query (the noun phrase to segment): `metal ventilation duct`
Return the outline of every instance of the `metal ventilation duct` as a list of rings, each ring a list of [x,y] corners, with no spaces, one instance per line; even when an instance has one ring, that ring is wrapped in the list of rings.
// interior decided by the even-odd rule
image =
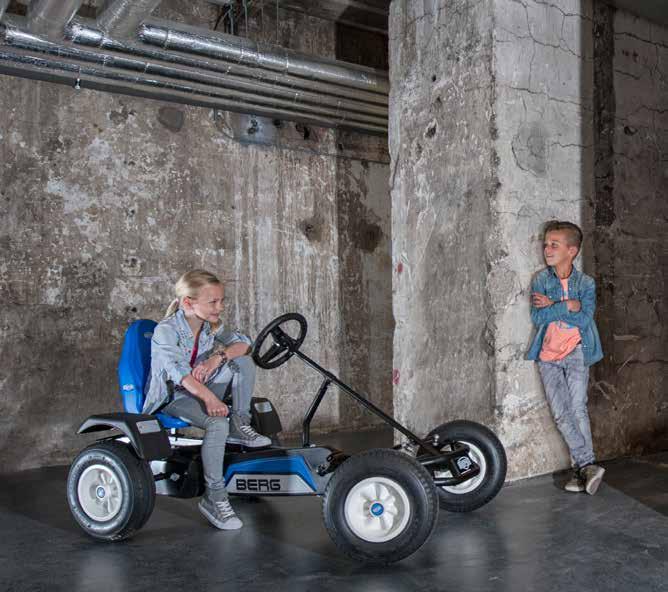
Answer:
[[[293,51],[267,44],[260,44],[244,38],[211,31],[203,31],[181,25],[176,28],[170,23],[153,19],[143,24],[139,33],[140,40],[148,44],[155,45],[165,49],[177,50],[219,59],[237,64],[289,74],[309,80],[317,80],[371,91],[387,95],[389,91],[389,83],[386,75],[379,75],[375,70],[359,67],[343,66],[334,61],[302,56]]]
[[[386,73],[337,61],[313,58],[280,47],[258,43],[242,38],[147,17],[160,0],[112,0],[106,3],[97,21],[76,18],[63,30],[82,0],[37,0],[31,4],[27,19],[6,14],[0,26],[0,73],[73,85],[78,88],[89,88],[265,116],[330,127],[340,127],[378,134],[387,134],[388,81]],[[0,0],[0,13],[7,2]]]
[[[128,38],[136,34],[139,27],[143,20],[160,4],[161,0],[108,0],[105,5],[97,20],[98,28],[107,35],[123,38]]]
[[[29,30],[33,33],[55,40],[62,40],[65,27],[74,16],[84,0],[32,0],[27,10],[28,21],[27,25]]]

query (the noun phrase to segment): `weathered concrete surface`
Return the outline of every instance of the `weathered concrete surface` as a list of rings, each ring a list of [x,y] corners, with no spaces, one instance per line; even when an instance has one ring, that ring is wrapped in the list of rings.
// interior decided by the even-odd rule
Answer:
[[[489,250],[492,199],[497,190],[496,166],[493,142],[496,131],[493,115],[494,97],[492,18],[491,3],[394,1],[391,7],[390,26],[390,134],[392,214],[393,307],[396,324],[394,343],[395,417],[421,433],[450,418],[467,417],[490,424],[494,416],[494,336],[489,325],[493,311],[486,283],[494,254]]]
[[[337,197],[339,216],[339,259],[341,282],[340,300],[341,314],[341,378],[355,389],[366,394],[387,413],[392,414],[391,366],[394,323],[392,312],[392,288],[390,246],[390,222],[391,204],[387,188],[388,168],[384,163],[361,160],[339,160],[337,177],[339,181]],[[348,396],[340,395],[340,424],[348,426],[363,426],[377,420]],[[385,191],[370,190],[385,185]]]
[[[532,1],[495,0],[495,70],[497,86],[495,112],[499,133],[495,144],[499,157],[498,173],[500,185],[493,208],[495,213],[494,237],[503,254],[493,265],[487,285],[494,306],[495,378],[498,429],[509,454],[511,478],[538,474],[568,466],[568,454],[549,411],[535,363],[523,360],[533,331],[529,315],[530,282],[533,274],[544,265],[542,254],[542,226],[550,219],[572,220],[587,233],[586,206],[593,192],[593,173],[591,160],[592,42],[592,5],[589,1],[568,0],[546,3]],[[585,272],[593,274],[592,267],[584,264]],[[575,264],[583,268],[583,258],[579,257]]]
[[[665,430],[665,329],[662,324],[665,259],[665,30],[640,23],[625,35],[630,19],[617,18],[614,40],[635,48],[614,52],[614,69],[630,71],[631,77],[616,72],[611,90],[597,89],[608,100],[624,102],[625,111],[618,110],[612,144],[614,185],[595,184],[595,167],[600,168],[594,141],[594,34],[600,35],[589,0],[509,0],[413,2],[394,0],[391,11],[390,44],[392,94],[390,127],[395,333],[394,349],[395,381],[394,403],[397,416],[421,433],[444,420],[465,417],[489,423],[499,433],[510,456],[509,478],[548,472],[568,465],[568,454],[550,416],[535,365],[523,360],[532,332],[529,316],[529,288],[532,275],[542,267],[542,225],[554,217],[581,224],[587,237],[578,265],[604,283],[620,284],[598,313],[608,352],[614,356],[616,366],[596,370],[591,409],[597,451],[602,458],[647,448]],[[614,221],[624,212],[625,222],[611,226],[601,215],[611,208]],[[614,246],[625,254],[618,278],[619,255]],[[599,241],[602,226],[612,241]],[[608,207],[604,190],[612,196]],[[596,269],[608,265],[603,276]]]
[[[606,456],[668,449],[668,389],[666,385],[666,365],[668,361],[666,282],[668,271],[668,224],[668,30],[628,14],[601,6],[596,10],[597,49],[595,65],[596,95],[596,191],[593,202],[595,241],[592,256],[597,269],[599,282],[599,320],[606,357],[595,369],[591,401],[594,437]]]
[[[388,317],[375,302],[388,302],[390,286],[375,275],[389,275],[387,161],[376,141],[283,123],[267,142],[254,143],[239,126],[239,116],[4,77],[0,82],[0,210],[2,215],[0,274],[0,356],[0,470],[4,471],[69,461],[85,441],[74,432],[86,415],[120,409],[115,370],[123,332],[131,320],[142,317],[160,319],[172,296],[172,283],[187,268],[203,267],[217,271],[227,282],[225,321],[253,334],[279,313],[295,309],[308,317],[310,332],[304,350],[332,371],[348,368],[350,381],[384,374],[387,387],[392,364],[388,354],[349,361],[358,349],[343,350],[343,324],[355,325],[356,310],[364,327],[356,347],[386,330]],[[299,429],[301,417],[318,386],[319,376],[294,360],[276,371],[259,373],[258,394],[273,398],[287,431]],[[280,34],[293,48],[321,55],[335,55],[334,25],[298,16],[281,20]],[[216,20],[210,5],[165,1],[160,15],[206,26]],[[373,252],[362,231],[361,243],[341,247],[340,222],[355,216],[359,229],[374,225],[381,229]],[[340,427],[339,397],[334,390],[314,422],[316,428]],[[377,383],[370,395],[391,409],[391,392]],[[355,270],[356,261],[365,268],[358,273],[342,276],[341,269]],[[360,279],[367,283],[361,291],[355,287]]]

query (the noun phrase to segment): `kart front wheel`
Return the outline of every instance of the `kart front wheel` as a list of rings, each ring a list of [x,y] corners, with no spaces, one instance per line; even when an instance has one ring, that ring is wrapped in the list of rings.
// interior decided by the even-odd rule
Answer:
[[[67,484],[67,496],[70,509],[77,523],[89,535],[97,539],[109,541],[123,540],[131,536],[145,524],[153,511],[155,500],[155,483],[148,463],[135,455],[124,443],[113,441],[96,442],[79,453],[70,468]]]
[[[427,540],[435,526],[438,514],[438,501],[431,476],[420,464],[400,452],[384,449],[375,449],[353,456],[336,469],[326,489],[323,505],[324,523],[333,542],[348,556],[358,561],[387,564],[400,560],[417,551]]]
[[[471,421],[459,420],[443,424],[431,431],[425,439],[428,440],[438,435],[438,448],[442,451],[452,450],[452,445],[462,444],[468,446],[470,459],[480,467],[480,473],[468,480],[456,485],[436,487],[438,494],[441,508],[451,512],[470,512],[486,504],[498,494],[505,480],[507,468],[506,454],[502,444],[494,433],[483,425]],[[450,471],[434,470],[430,469],[434,478],[451,477]],[[425,450],[419,449],[418,455],[425,454]]]

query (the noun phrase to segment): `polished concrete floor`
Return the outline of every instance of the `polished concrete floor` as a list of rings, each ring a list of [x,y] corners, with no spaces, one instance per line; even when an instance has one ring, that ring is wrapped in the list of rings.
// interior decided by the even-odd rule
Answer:
[[[243,591],[442,591],[465,592],[490,591],[579,591],[632,592],[668,591],[668,454],[607,462],[607,480],[596,496],[563,493],[558,487],[560,477],[548,476],[523,481],[504,488],[495,501],[468,516],[441,512],[436,530],[426,545],[414,555],[389,567],[377,568],[356,564],[339,554],[322,525],[320,500],[316,498],[287,498],[239,501],[234,504],[246,527],[237,532],[220,532],[209,526],[197,512],[196,501],[159,497],[151,520],[132,540],[105,545],[86,538],[69,516],[64,490],[67,467],[56,467],[0,476],[0,591],[56,591],[215,590],[219,592]],[[366,441],[357,437],[358,449]]]

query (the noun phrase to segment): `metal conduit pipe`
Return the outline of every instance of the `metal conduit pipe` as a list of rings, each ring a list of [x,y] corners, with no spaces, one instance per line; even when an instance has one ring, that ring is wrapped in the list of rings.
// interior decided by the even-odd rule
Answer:
[[[113,68],[100,69],[94,66],[83,65],[79,62],[60,57],[45,55],[37,55],[29,50],[0,46],[0,73],[71,85],[77,88],[89,88],[143,97],[244,113],[249,113],[272,118],[292,120],[314,125],[352,129],[383,135],[387,133],[387,127],[346,121],[338,118],[328,118],[324,116],[311,116],[304,113],[275,108],[269,108],[237,101],[230,101],[208,94],[193,93],[192,89],[168,80],[151,79],[141,78],[129,72]]]
[[[62,40],[64,36],[64,30],[66,26],[74,16],[84,0],[32,0],[27,11],[27,24],[30,31],[38,35],[44,36],[50,39],[58,40]]]
[[[277,46],[256,43],[250,40],[218,32],[178,25],[178,30],[174,28],[175,23],[150,18],[139,28],[139,39],[145,43],[168,49],[172,49],[219,59],[252,67],[266,69],[293,75],[310,80],[318,80],[386,95],[389,93],[389,82],[385,73],[374,69],[342,64],[333,60],[326,60],[303,56],[293,51]]]
[[[178,85],[183,92],[190,92],[261,107],[291,110],[315,116],[320,115],[342,122],[366,123],[381,126],[386,123],[386,118],[345,110],[341,106],[329,107],[320,103],[309,104],[305,103],[296,104],[293,97],[287,99],[258,94],[251,84],[247,92],[229,88],[224,79],[183,67],[178,69],[144,61],[134,57],[114,55],[54,43],[14,28],[10,26],[6,28],[4,35],[6,43],[11,46],[29,50],[35,50],[61,58],[67,59],[69,63],[90,63],[89,73],[96,73],[91,68],[125,70],[140,76],[136,83],[150,85],[171,82]]]
[[[67,38],[76,44],[136,55],[156,60],[185,65],[260,82],[267,84],[339,97],[381,106],[386,110],[388,105],[388,96],[324,82],[308,80],[287,74],[255,68],[173,50],[165,50],[125,40],[111,39],[95,28],[85,19],[75,18],[66,31]]]
[[[97,27],[102,31],[108,35],[123,38],[128,38],[136,34],[139,27],[143,20],[148,17],[153,10],[160,4],[161,0],[107,0],[102,11],[97,19]]]
[[[366,114],[384,118],[389,117],[387,104],[374,104],[356,99],[361,95],[366,99],[366,93],[352,90],[350,98],[332,95],[338,89],[330,88],[326,94],[321,87],[314,90],[294,86],[301,80],[293,78],[284,81],[278,74],[270,74],[266,77],[259,79],[253,76],[254,69],[241,69],[246,76],[238,74],[239,69],[230,65],[222,66],[186,56],[176,55],[172,52],[139,46],[130,42],[122,42],[103,37],[102,33],[78,23],[74,23],[68,28],[67,36],[79,46],[85,46],[112,52],[110,59],[117,53],[121,55],[132,55],[151,60],[150,66],[163,69],[165,73],[171,68],[177,77],[187,74],[192,80],[210,81],[214,84],[249,92],[292,100],[295,104],[306,103],[334,107],[340,110]],[[21,38],[15,35],[11,42],[15,45],[23,43]],[[33,47],[30,45],[20,45],[26,47]]]

